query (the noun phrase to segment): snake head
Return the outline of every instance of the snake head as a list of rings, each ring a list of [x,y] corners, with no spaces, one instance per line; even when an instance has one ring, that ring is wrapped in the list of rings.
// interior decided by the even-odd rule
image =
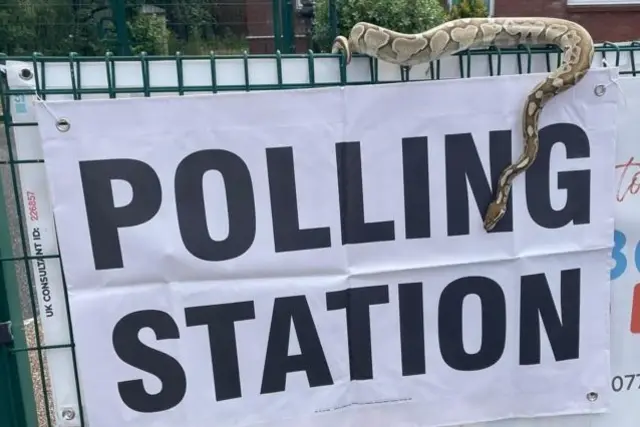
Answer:
[[[341,51],[345,53],[346,59],[346,65],[350,64],[352,57],[352,49],[349,41],[346,37],[342,36],[337,36],[333,43],[331,52],[335,54]]]
[[[489,206],[485,215],[483,224],[486,231],[491,231],[505,214],[506,212],[506,206],[496,203],[494,200]]]

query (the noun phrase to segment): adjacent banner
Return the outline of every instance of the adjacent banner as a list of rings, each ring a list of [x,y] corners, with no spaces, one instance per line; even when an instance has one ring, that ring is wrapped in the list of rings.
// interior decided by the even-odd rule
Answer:
[[[507,215],[491,234],[482,229],[482,216],[492,197],[492,181],[522,152],[521,110],[527,94],[543,74],[370,86],[122,100],[64,101],[38,105],[37,115],[70,299],[73,327],[89,423],[109,427],[197,427],[208,425],[344,427],[410,425],[433,427],[520,417],[599,413],[608,409],[610,396],[609,341],[610,266],[612,244],[617,90],[596,97],[594,87],[611,83],[610,70],[592,70],[579,86],[553,100],[542,113],[539,157],[526,175],[516,178]],[[66,132],[55,128],[59,116],[71,123]],[[496,93],[510,94],[494,102]]]
[[[617,119],[618,124],[616,158],[616,193],[614,246],[612,250],[613,267],[611,271],[612,284],[611,339],[612,350],[611,354],[612,374],[610,387],[614,395],[612,399],[611,413],[597,418],[594,427],[636,427],[640,418],[640,407],[637,403],[640,398],[640,223],[638,215],[640,207],[640,149],[638,137],[640,129],[638,119],[640,112],[640,80],[636,77],[620,78],[617,89],[625,95]]]

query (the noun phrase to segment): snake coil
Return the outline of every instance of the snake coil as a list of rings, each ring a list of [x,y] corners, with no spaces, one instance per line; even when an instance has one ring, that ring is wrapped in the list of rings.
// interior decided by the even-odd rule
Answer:
[[[523,126],[524,146],[521,156],[501,172],[494,198],[486,211],[483,224],[486,231],[492,230],[507,211],[507,204],[513,180],[530,167],[537,157],[539,143],[538,126],[541,109],[550,99],[577,84],[589,70],[594,56],[594,43],[589,33],[577,23],[563,19],[539,17],[517,18],[465,18],[446,22],[425,32],[414,34],[405,34],[364,22],[357,23],[351,30],[349,37],[337,36],[331,49],[334,54],[340,51],[345,53],[347,64],[351,61],[352,53],[361,53],[398,65],[410,66],[435,60],[470,48],[494,46],[501,47],[511,47],[523,44],[549,44],[558,46],[564,53],[561,65],[553,71],[529,93],[523,109]]]

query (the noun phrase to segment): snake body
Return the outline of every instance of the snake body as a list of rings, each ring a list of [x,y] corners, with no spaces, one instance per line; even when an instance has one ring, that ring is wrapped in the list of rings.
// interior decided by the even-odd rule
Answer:
[[[486,211],[483,224],[486,231],[491,231],[507,211],[507,203],[514,178],[527,170],[536,159],[539,145],[538,124],[542,108],[551,98],[577,84],[587,73],[593,60],[594,46],[592,38],[585,28],[574,22],[555,18],[531,17],[527,18],[467,18],[450,21],[421,33],[413,34],[404,34],[366,22],[357,23],[351,30],[349,37],[337,36],[332,47],[332,53],[345,52],[347,64],[351,61],[352,53],[361,53],[393,64],[409,66],[436,60],[444,56],[472,48],[495,46],[500,47],[510,47],[522,44],[537,45],[555,45],[564,51],[562,63],[529,93],[523,109],[523,125],[524,147],[520,157],[501,172],[493,200]]]

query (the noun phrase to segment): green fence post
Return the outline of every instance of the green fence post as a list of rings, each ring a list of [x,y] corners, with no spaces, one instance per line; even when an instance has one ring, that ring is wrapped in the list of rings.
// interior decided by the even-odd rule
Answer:
[[[22,314],[20,310],[20,304],[16,288],[15,274],[9,274],[10,268],[2,268],[0,264],[0,315],[0,425],[11,427],[26,427],[37,426],[35,402],[28,355],[27,351],[13,352],[13,348],[26,348],[26,341],[23,328]],[[6,341],[7,336],[6,332],[10,332],[12,336]],[[7,278],[14,275],[13,280]]]
[[[283,51],[282,40],[281,13],[281,0],[272,0],[272,12],[273,24],[274,46],[274,51]]]
[[[294,31],[295,24],[293,18],[293,4],[292,0],[283,0],[281,4],[282,8],[282,12],[283,44],[282,42],[283,48],[282,53],[295,53],[295,43],[294,39],[295,29]]]
[[[27,351],[14,352],[13,348],[26,349],[27,345],[23,327],[24,323],[21,308],[16,271],[12,261],[0,261],[0,327],[10,327],[10,343],[5,333],[3,341],[0,331],[0,426],[17,427],[32,427],[38,425],[30,365]],[[0,184],[0,200],[4,200],[4,205],[0,210],[0,258],[5,259],[12,259],[12,250],[7,213],[7,203],[2,186]],[[4,113],[0,118],[0,123],[4,124],[4,134],[10,144],[10,117],[4,91],[4,82],[0,78],[0,98]]]
[[[329,0],[328,4],[329,22],[330,27],[332,32],[331,37],[332,40],[339,35],[338,32],[338,15],[336,1],[338,0]]]
[[[126,17],[125,0],[109,0],[110,2],[113,18],[114,25],[115,25],[118,44],[117,54],[120,55],[127,56],[131,55],[131,50],[128,30]]]

